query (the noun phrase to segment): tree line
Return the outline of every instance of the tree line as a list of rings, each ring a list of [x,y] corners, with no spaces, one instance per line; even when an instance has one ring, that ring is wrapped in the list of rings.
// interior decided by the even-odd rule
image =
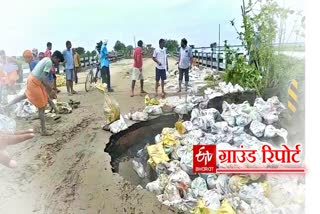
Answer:
[[[133,53],[134,47],[131,45],[126,45],[122,42],[118,40],[117,40],[113,48],[113,49],[117,54],[122,55],[125,57],[131,57]],[[102,43],[101,41],[99,42],[98,42],[95,48],[96,49],[91,51],[87,50],[87,51],[82,47],[77,47],[76,50],[81,57],[95,57],[99,54]],[[175,53],[178,49],[179,48],[179,44],[177,40],[168,39],[167,38],[165,47],[167,48],[167,51],[170,55],[171,54]],[[151,45],[147,45],[148,50],[149,49],[153,49]]]

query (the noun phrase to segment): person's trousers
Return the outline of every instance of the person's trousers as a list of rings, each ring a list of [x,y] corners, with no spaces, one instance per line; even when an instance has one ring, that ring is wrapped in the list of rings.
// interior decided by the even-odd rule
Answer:
[[[75,67],[75,83],[78,83],[78,74],[80,71],[80,67]]]
[[[111,86],[110,83],[111,82],[110,78],[111,80],[110,75],[110,71],[109,67],[103,66],[101,70],[102,83],[106,83],[109,90],[110,88],[111,90]]]

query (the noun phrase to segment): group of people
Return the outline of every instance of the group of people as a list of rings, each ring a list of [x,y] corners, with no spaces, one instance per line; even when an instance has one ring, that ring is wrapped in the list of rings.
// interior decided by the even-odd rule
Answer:
[[[24,61],[29,64],[30,72],[27,81],[27,85],[25,93],[17,97],[7,104],[0,108],[5,111],[11,106],[27,98],[32,104],[38,108],[40,121],[41,121],[41,135],[46,136],[52,135],[54,133],[47,130],[45,124],[45,109],[48,103],[57,114],[58,110],[52,100],[57,97],[57,93],[61,92],[57,89],[56,80],[56,70],[59,70],[60,63],[63,63],[65,68],[66,83],[67,89],[69,95],[77,94],[73,87],[73,82],[78,83],[77,73],[80,69],[80,57],[75,49],[71,49],[72,45],[70,41],[66,41],[66,49],[62,53],[59,51],[52,52],[52,43],[48,41],[46,51],[38,53],[37,49],[29,50],[24,50],[23,55]],[[12,72],[16,74],[20,72]]]
[[[166,73],[169,69],[168,64],[168,59],[166,50],[165,45],[165,40],[160,38],[159,43],[159,47],[154,50],[153,56],[153,60],[156,64],[155,69],[155,92],[158,97],[158,89],[161,84],[161,97],[164,98],[166,94],[164,90],[164,82],[167,78]],[[193,62],[192,50],[191,47],[187,46],[188,42],[184,37],[181,41],[181,46],[179,52],[179,56],[177,64],[179,71],[179,88],[178,93],[182,91],[181,85],[182,87],[183,76],[185,80],[185,90],[187,91],[188,84],[189,80],[189,70],[192,66]],[[137,44],[139,46],[134,50],[134,54],[133,58],[134,60],[132,74],[131,97],[135,96],[134,95],[134,90],[136,81],[140,80],[140,90],[141,94],[146,93],[143,88],[144,84],[143,69],[143,58],[142,53],[143,41],[139,40]]]

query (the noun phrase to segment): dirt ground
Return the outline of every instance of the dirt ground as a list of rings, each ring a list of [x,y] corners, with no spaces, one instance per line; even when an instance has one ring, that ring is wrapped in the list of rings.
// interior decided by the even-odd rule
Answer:
[[[167,207],[158,202],[155,195],[144,190],[138,190],[118,175],[111,172],[110,156],[103,151],[111,134],[101,129],[104,120],[103,113],[103,106],[104,96],[98,91],[94,90],[87,93],[84,89],[84,83],[87,72],[82,72],[79,76],[81,82],[74,87],[81,94],[70,97],[66,96],[66,89],[62,86],[58,99],[65,102],[71,99],[81,102],[80,106],[70,114],[62,116],[61,122],[57,123],[49,122],[48,127],[56,132],[51,137],[42,137],[37,134],[35,138],[27,142],[8,148],[8,152],[18,163],[18,168],[10,169],[0,166],[0,213],[6,214],[47,213],[99,213],[103,214],[122,213],[176,213],[173,209]],[[129,74],[132,64],[132,60],[123,60],[110,65],[112,86],[115,91],[113,95],[119,103],[122,113],[127,113],[131,110],[143,108],[144,104],[144,96],[129,97],[131,80]],[[149,92],[154,92],[154,62],[150,59],[146,59],[144,63],[145,89]],[[30,128],[39,129],[40,120],[31,121],[19,120],[17,124],[19,128]],[[175,68],[173,59],[169,65],[170,69]],[[139,92],[139,86],[136,91]]]

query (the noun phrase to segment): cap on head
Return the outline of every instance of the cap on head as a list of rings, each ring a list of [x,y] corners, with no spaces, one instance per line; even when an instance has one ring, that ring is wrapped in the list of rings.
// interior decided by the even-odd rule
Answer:
[[[107,44],[108,42],[107,38],[106,40],[105,38],[103,41],[103,44]]]

